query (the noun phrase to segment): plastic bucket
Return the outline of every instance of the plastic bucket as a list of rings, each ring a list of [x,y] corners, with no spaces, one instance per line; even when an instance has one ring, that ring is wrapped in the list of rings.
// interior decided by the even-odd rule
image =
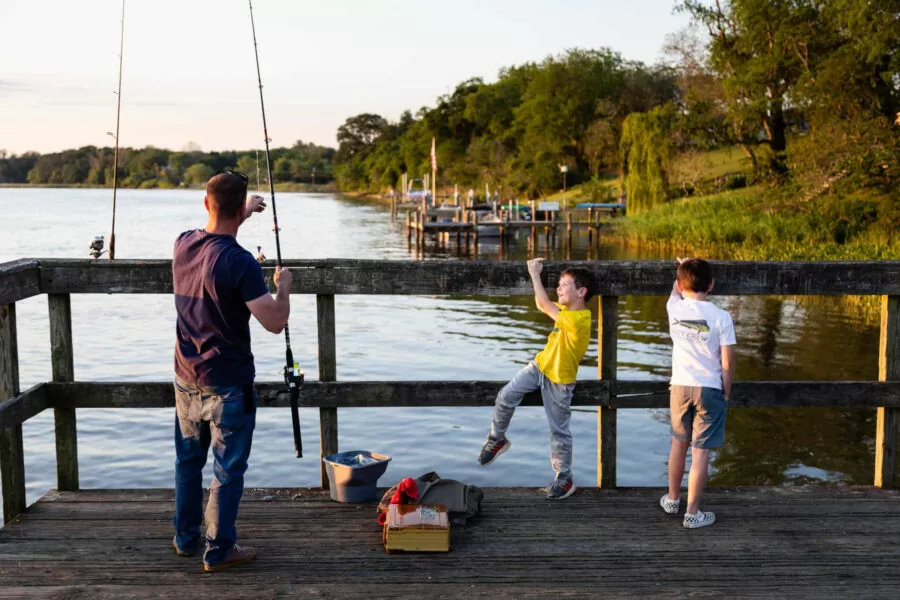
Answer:
[[[330,484],[330,495],[333,500],[340,502],[369,502],[376,500],[377,486],[377,480],[386,470],[391,457],[384,455],[362,450],[353,450],[330,455],[322,459],[324,463]]]

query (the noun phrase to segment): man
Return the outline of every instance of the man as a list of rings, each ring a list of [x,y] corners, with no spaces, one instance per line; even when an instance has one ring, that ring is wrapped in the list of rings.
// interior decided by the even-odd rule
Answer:
[[[262,196],[247,197],[248,177],[236,172],[222,172],[209,179],[204,204],[209,214],[205,229],[183,232],[174,243],[173,280],[177,316],[175,358],[175,390],[176,504],[174,548],[178,556],[193,556],[199,548],[202,504],[202,471],[212,444],[215,467],[205,514],[206,530],[205,571],[217,571],[250,561],[257,555],[254,549],[237,545],[235,524],[255,425],[257,397],[253,384],[255,371],[250,345],[249,319],[251,314],[270,332],[278,334],[286,327],[290,311],[289,297],[292,280],[290,271],[277,267],[274,278],[277,289],[275,298],[269,293],[259,263],[235,240],[239,227],[255,212],[261,212],[267,207]]]

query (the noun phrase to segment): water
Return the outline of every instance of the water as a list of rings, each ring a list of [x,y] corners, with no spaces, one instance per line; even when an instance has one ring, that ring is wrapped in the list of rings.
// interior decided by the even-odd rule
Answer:
[[[544,345],[551,323],[533,307],[533,298],[338,296],[336,300],[337,370],[338,380],[507,380]],[[340,409],[339,448],[366,450],[393,457],[381,486],[434,470],[442,476],[480,485],[546,486],[552,477],[546,421],[542,408],[519,408],[509,433],[516,447],[488,469],[477,467],[475,459],[490,423],[490,408],[378,409]],[[785,484],[805,482],[872,484],[874,411],[861,409],[731,410],[724,447],[713,456],[710,484]],[[720,297],[713,300],[734,314],[737,336],[738,380],[860,380],[877,378],[878,329],[834,299],[800,303],[785,297]],[[75,379],[85,381],[144,381],[171,379],[175,313],[170,295],[72,295]],[[173,486],[172,409],[79,409],[78,414],[80,477],[83,488],[148,488]],[[400,260],[413,258],[401,220],[393,223],[385,206],[327,195],[280,194],[277,198],[284,258],[371,258]],[[72,189],[0,189],[1,261],[30,257],[86,257],[91,238],[109,231],[111,191]],[[170,258],[173,241],[179,232],[206,224],[201,191],[122,190],[117,197],[117,258]],[[288,409],[261,409],[246,485],[296,487],[319,485],[317,412],[300,411],[307,457],[295,460]],[[670,372],[670,348],[663,297],[629,297],[620,299],[619,379],[666,379]],[[618,482],[624,486],[664,486],[670,437],[667,410],[619,410]],[[17,305],[21,388],[51,379],[46,296],[22,301]],[[27,490],[29,503],[56,485],[52,412],[47,411],[24,424]],[[293,295],[290,326],[295,357],[312,380],[317,370],[315,297]],[[573,415],[575,480],[581,485],[596,485],[596,414],[592,409],[578,409]],[[252,332],[259,381],[278,381],[282,375],[283,337],[270,335],[253,321]],[[275,255],[270,216],[252,218],[242,229],[237,240],[254,253],[259,242],[270,259]],[[579,369],[580,380],[597,377],[596,339]],[[525,233],[504,258],[525,259],[529,248]],[[600,249],[600,258],[635,258],[636,253],[613,247]],[[455,257],[454,243],[447,250],[428,248],[427,260]],[[580,234],[571,258],[585,259],[585,233]],[[483,243],[478,258],[497,258],[498,247]]]

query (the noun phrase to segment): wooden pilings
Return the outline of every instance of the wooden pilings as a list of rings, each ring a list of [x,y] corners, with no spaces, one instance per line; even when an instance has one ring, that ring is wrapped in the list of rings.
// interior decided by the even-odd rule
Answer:
[[[0,432],[0,485],[2,485],[2,506],[4,522],[8,523],[26,509],[23,436],[22,425],[18,424]],[[19,375],[15,303],[0,306],[0,403],[19,394]]]
[[[336,381],[335,295],[331,294],[318,294],[317,299],[318,362],[318,377],[319,381],[331,382]],[[320,457],[326,457],[339,451],[338,436],[338,415],[337,408],[319,408],[320,426]],[[320,461],[321,477],[321,487],[329,489],[329,482],[324,463]]]
[[[878,487],[897,487],[896,473],[897,467],[898,433],[900,426],[900,409],[881,406],[877,410],[877,417],[875,443],[875,468],[874,485]],[[890,295],[882,297],[881,327],[879,361],[879,381],[900,381],[900,296]]]
[[[69,294],[48,294],[51,347],[52,381],[57,382],[69,382],[74,380],[71,302]],[[79,487],[76,412],[74,406],[61,406],[54,407],[57,467],[57,488],[62,491],[76,491]]]
[[[617,378],[617,346],[618,296],[602,296],[599,300],[598,333],[599,356],[598,367],[598,378],[613,385]],[[617,409],[610,406],[599,405],[598,410],[597,446],[598,450],[598,471],[597,486],[603,488],[616,488],[617,434]]]
[[[575,218],[572,211],[566,211],[564,216],[553,211],[547,211],[547,219],[542,221],[522,220],[516,209],[500,210],[500,221],[495,225],[492,221],[489,226],[500,229],[498,249],[500,255],[504,254],[506,244],[519,239],[519,230],[531,231],[528,240],[529,252],[536,254],[540,251],[552,258],[557,247],[562,249],[567,260],[571,260],[577,232],[580,228],[587,230],[588,246],[586,250],[588,260],[594,253],[594,246],[600,242],[599,231],[602,226],[598,211],[591,211],[588,220]],[[456,253],[461,256],[470,254],[470,247],[474,241],[476,253],[479,240],[478,228],[487,226],[479,220],[478,213],[462,206],[431,208],[420,205],[417,210],[408,211],[404,217],[409,251],[417,256],[424,256],[426,237],[433,237],[437,242],[434,247],[444,249],[449,247],[454,236],[456,240]],[[565,228],[564,237],[560,239],[561,228]],[[532,213],[535,206],[532,201]],[[415,237],[415,249],[412,245]]]

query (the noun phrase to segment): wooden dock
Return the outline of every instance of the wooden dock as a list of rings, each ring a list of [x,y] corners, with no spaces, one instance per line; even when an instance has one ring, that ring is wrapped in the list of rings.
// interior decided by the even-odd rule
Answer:
[[[205,574],[200,556],[180,559],[172,550],[173,491],[165,490],[51,492],[0,531],[0,598],[203,598],[223,590],[229,600],[297,597],[422,599],[439,598],[678,598],[691,597],[710,598],[900,598],[900,493],[872,488],[712,488],[705,503],[720,519],[713,527],[685,531],[679,518],[664,515],[657,503],[662,490],[584,488],[565,501],[548,502],[539,489],[487,488],[481,517],[451,528],[451,551],[446,554],[385,554],[373,504],[336,504],[321,490],[247,490],[238,521],[240,541],[260,550],[256,561],[226,572]]]
[[[482,519],[452,533],[453,552],[441,556],[384,555],[372,506],[332,504],[324,490],[251,490],[239,518],[240,539],[262,550],[258,562],[230,573],[203,575],[199,558],[179,560],[171,549],[172,491],[83,491],[79,482],[77,411],[83,408],[155,408],[175,406],[171,382],[79,382],[74,370],[72,294],[172,294],[171,261],[25,259],[0,265],[0,498],[6,526],[0,531],[0,598],[186,598],[225,592],[227,598],[277,598],[295,595],[331,598],[538,597],[733,597],[900,598],[900,497],[897,458],[900,447],[900,261],[797,262],[716,261],[717,291],[724,295],[879,295],[883,301],[878,381],[735,381],[730,409],[865,407],[875,411],[873,487],[713,489],[703,504],[720,519],[713,527],[689,532],[656,505],[662,490],[617,488],[617,411],[668,406],[665,380],[617,380],[619,296],[668,294],[676,268],[671,261],[583,261],[598,276],[597,330],[598,380],[579,380],[572,404],[597,408],[597,479],[577,482],[581,489],[571,499],[551,504],[535,489],[493,488],[487,491]],[[329,259],[284,261],[296,276],[292,294],[315,295],[318,346],[318,380],[305,382],[300,393],[301,409],[319,411],[320,458],[339,451],[338,408],[490,406],[504,381],[337,381],[336,297],[340,295],[504,296],[533,294],[521,262],[483,261],[386,261]],[[47,294],[52,380],[20,390],[16,303]],[[53,410],[58,488],[30,507],[26,503],[23,423],[46,410]],[[259,382],[260,410],[286,410],[288,400],[281,382]],[[548,261],[543,274],[546,286],[556,285],[562,268],[574,264]],[[539,395],[529,394],[522,405],[540,406]],[[263,269],[271,287],[274,266],[270,260]]]

